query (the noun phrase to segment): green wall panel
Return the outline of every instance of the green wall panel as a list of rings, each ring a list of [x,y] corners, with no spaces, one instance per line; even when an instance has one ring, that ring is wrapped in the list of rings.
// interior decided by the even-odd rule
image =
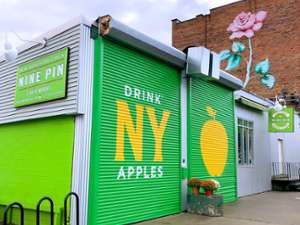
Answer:
[[[180,73],[172,67],[141,53],[104,39],[99,38],[96,42],[95,51],[95,69],[92,142],[90,180],[89,209],[89,225],[103,225],[126,224],[180,212],[181,205],[180,200],[180,91]]]
[[[219,181],[221,185],[219,192],[224,195],[224,202],[230,202],[236,200],[237,196],[236,165],[235,140],[234,119],[234,104],[233,91],[208,80],[192,78],[189,83],[189,142],[189,177],[199,177],[203,179],[213,178]]]
[[[24,222],[25,225],[36,225],[36,210],[34,209],[29,209],[27,208],[23,211],[25,211]],[[9,213],[8,219],[8,223],[11,224],[20,224],[20,213],[19,209],[15,208],[12,213],[12,214]],[[50,225],[50,213],[45,209],[41,211],[40,215],[40,219],[41,225]],[[63,211],[59,211],[61,212],[56,212],[54,216],[54,224],[57,225],[63,225]],[[1,220],[2,222],[2,214],[3,216],[5,206],[0,205],[0,210]],[[49,208],[48,206],[48,202],[44,202],[45,206]]]
[[[33,120],[3,125],[0,126],[0,149],[1,153],[0,162],[0,205],[6,205],[14,201],[22,203],[26,209],[35,209],[39,199],[45,196],[49,196],[54,200],[56,208],[56,212],[60,212],[60,208],[63,207],[63,202],[65,195],[71,190],[71,180],[73,145],[74,129],[74,117],[54,117],[45,119]],[[44,209],[48,209],[48,205],[45,203]]]

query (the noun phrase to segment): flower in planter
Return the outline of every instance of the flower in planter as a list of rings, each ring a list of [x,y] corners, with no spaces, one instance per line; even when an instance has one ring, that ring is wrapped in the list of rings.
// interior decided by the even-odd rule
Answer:
[[[200,187],[201,180],[198,178],[192,178],[188,181],[188,185],[191,187]]]
[[[192,192],[194,195],[198,195],[199,193],[199,189],[201,185],[201,180],[198,178],[191,178],[188,182],[188,186],[192,188]]]
[[[205,190],[205,194],[206,196],[210,196],[214,193],[212,192],[215,191],[219,188],[220,188],[220,183],[217,181],[213,179],[211,179],[202,181],[201,182],[200,186]]]
[[[214,182],[216,190],[220,188],[221,187],[220,183],[216,180],[215,179],[211,179],[212,182]]]

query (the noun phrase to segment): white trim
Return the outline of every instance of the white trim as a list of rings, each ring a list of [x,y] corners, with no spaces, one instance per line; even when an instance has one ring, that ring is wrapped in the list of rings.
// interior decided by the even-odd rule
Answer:
[[[75,131],[73,161],[72,184],[72,191],[77,193],[79,195],[80,203],[80,225],[87,225],[88,200],[89,178],[90,156],[91,132],[92,111],[93,83],[93,70],[94,48],[94,40],[90,38],[90,28],[84,24],[81,24],[80,45],[79,77],[78,109],[82,114],[78,115],[75,120]],[[75,224],[75,205],[72,203],[72,211],[71,224]]]
[[[217,79],[217,80],[220,79],[220,65],[221,63],[219,54],[215,53],[216,52],[211,52],[212,56],[213,56],[212,65],[212,72],[211,74],[212,78]]]
[[[160,42],[147,35],[144,34],[116,20],[108,15],[109,16],[99,17],[97,20],[100,24],[102,19],[108,21],[107,27],[105,26],[100,26],[99,29],[100,33],[110,38],[148,54],[153,56],[159,59],[169,63],[182,69],[185,67],[186,61],[186,54],[179,50],[175,48]]]
[[[265,111],[268,110],[268,107],[261,104],[260,104],[248,99],[249,98],[240,97],[238,101],[242,104],[247,106],[261,111]]]
[[[239,90],[242,89],[243,85],[243,82],[238,78],[222,70],[220,70],[220,75],[219,80],[216,80],[217,82],[222,84],[235,90]]]
[[[181,169],[187,169],[188,162],[187,151],[187,138],[188,140],[187,133],[187,80],[185,71],[183,70],[181,74],[181,86],[180,90],[181,106],[181,153]],[[187,179],[182,179],[181,182],[181,203],[182,211],[183,211],[187,209]]]
[[[248,99],[248,100],[263,106],[264,107],[268,108],[274,105],[274,104],[275,103],[270,100],[257,95],[243,90],[239,90],[234,92],[235,100],[240,100],[241,98]]]

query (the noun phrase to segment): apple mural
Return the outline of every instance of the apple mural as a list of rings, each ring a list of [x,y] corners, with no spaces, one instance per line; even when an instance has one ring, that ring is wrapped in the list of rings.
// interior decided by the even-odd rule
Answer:
[[[222,123],[216,119],[217,112],[211,107],[209,105],[207,108],[207,112],[211,119],[205,122],[201,129],[200,136],[200,147],[204,164],[207,169],[208,173],[212,176],[220,176],[223,174],[226,164],[228,156],[228,138],[226,130]]]

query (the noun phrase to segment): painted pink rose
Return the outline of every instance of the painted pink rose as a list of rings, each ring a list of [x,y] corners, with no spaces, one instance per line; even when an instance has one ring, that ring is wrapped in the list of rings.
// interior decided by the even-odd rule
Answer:
[[[247,12],[242,12],[238,15],[236,17],[232,23],[231,23],[227,29],[227,31],[232,33],[230,37],[231,40],[237,38],[241,38],[245,35],[247,38],[251,38],[254,36],[254,32],[255,32],[261,29],[263,25],[263,21],[264,21],[267,15],[267,11],[260,11],[255,14],[250,13],[252,12],[245,13]]]

